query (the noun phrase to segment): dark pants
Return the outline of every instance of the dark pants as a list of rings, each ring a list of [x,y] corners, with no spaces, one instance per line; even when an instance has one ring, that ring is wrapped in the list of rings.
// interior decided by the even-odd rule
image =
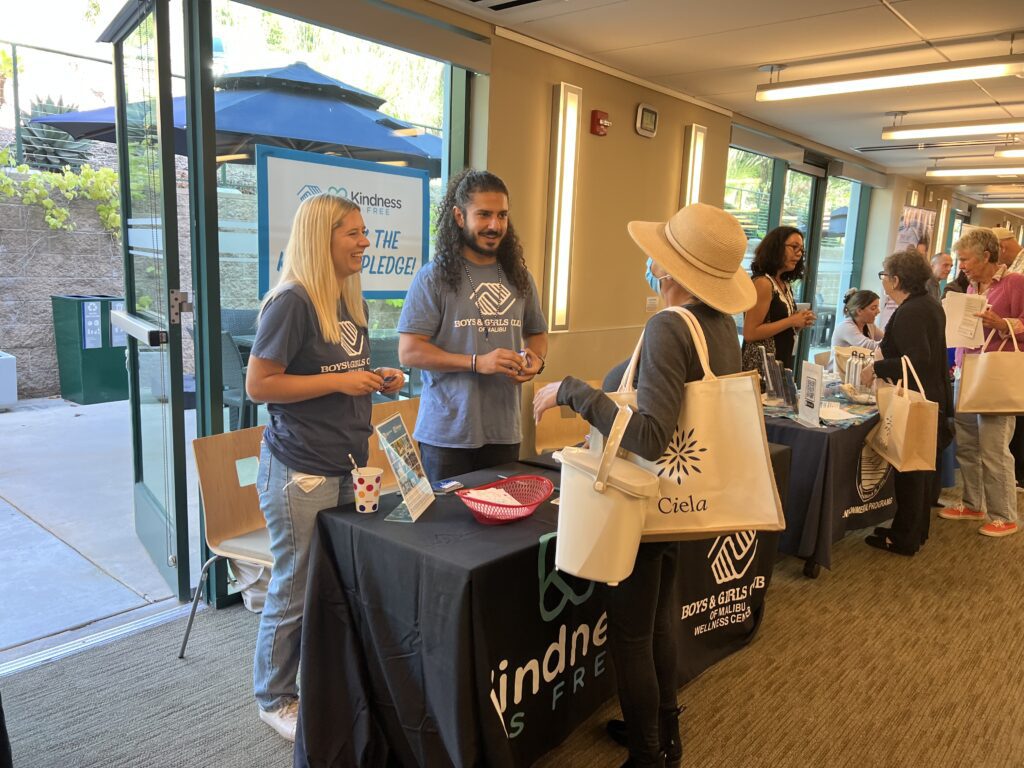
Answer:
[[[1016,421],[1015,430],[1010,442],[1010,450],[1014,458],[1015,476],[1017,487],[1024,487],[1024,416],[1017,416]]]
[[[606,591],[610,648],[614,664],[620,704],[626,724],[630,758],[638,765],[654,764],[660,751],[659,728],[659,711],[675,710],[677,703],[677,613],[679,605],[675,592],[678,545],[674,543],[651,543],[640,546],[633,573],[616,587],[608,587]]]
[[[419,447],[425,472],[430,482],[435,482],[471,472],[518,461],[520,444],[489,444],[476,448],[467,449],[440,447],[420,442]]]
[[[930,524],[934,471],[897,472],[895,474],[895,497],[897,508],[892,522],[890,538],[897,544],[912,551],[916,550],[927,540]]]

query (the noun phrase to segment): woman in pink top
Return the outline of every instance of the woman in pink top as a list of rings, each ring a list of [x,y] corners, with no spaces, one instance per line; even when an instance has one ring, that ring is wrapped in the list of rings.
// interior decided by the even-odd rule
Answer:
[[[964,490],[961,505],[940,511],[940,517],[953,520],[985,521],[978,531],[983,535],[1001,537],[1018,532],[1014,459],[1008,446],[1015,427],[1015,416],[996,414],[965,414],[957,412],[955,419],[957,454],[964,480]],[[1024,344],[1024,276],[1007,272],[1006,267],[998,263],[999,243],[989,229],[976,229],[961,237],[954,246],[962,268],[971,281],[966,293],[985,295],[988,306],[979,316],[987,334],[994,329],[995,333],[985,350],[998,350],[1012,330],[1020,343]],[[957,349],[957,367],[961,366],[964,354],[976,354],[979,350]]]

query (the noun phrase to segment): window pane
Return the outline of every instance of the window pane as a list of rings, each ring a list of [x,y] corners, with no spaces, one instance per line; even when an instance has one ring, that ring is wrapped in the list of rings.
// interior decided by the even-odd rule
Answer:
[[[773,160],[769,157],[730,147],[725,194],[724,209],[734,215],[740,222],[748,239],[747,252],[743,264],[744,268],[749,269],[755,248],[767,233],[772,179]]]
[[[817,320],[811,331],[809,359],[813,359],[815,353],[830,350],[832,333],[836,324],[843,320],[842,306],[844,293],[851,287],[855,231],[860,184],[848,180],[829,177],[827,183],[821,230],[821,239],[818,250],[817,275],[812,305],[817,315]]]

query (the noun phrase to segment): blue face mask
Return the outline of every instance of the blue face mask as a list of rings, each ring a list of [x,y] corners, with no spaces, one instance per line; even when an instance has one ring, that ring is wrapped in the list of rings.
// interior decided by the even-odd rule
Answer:
[[[649,286],[656,295],[660,295],[660,280],[652,274],[652,268],[653,260],[648,257],[646,264],[645,278]]]

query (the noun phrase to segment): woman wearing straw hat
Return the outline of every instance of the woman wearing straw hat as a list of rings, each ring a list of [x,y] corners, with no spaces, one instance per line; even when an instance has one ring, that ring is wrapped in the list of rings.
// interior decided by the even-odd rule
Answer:
[[[678,766],[683,755],[678,720],[676,661],[676,545],[672,543],[642,543],[632,575],[607,592],[610,646],[617,672],[618,693],[624,717],[629,759],[624,766]],[[653,259],[652,270],[667,306],[686,306],[696,317],[708,341],[711,367],[716,376],[740,372],[740,349],[733,315],[752,307],[756,297],[753,283],[741,266],[747,240],[738,221],[723,210],[703,203],[684,207],[666,222],[629,222],[628,233],[646,255]],[[651,461],[662,455],[676,430],[684,384],[704,377],[686,322],[672,311],[654,315],[646,324],[636,385],[637,409],[622,440],[623,447]],[[535,419],[557,404],[569,406],[607,436],[617,411],[615,403],[600,391],[574,377],[538,389],[534,402]]]

